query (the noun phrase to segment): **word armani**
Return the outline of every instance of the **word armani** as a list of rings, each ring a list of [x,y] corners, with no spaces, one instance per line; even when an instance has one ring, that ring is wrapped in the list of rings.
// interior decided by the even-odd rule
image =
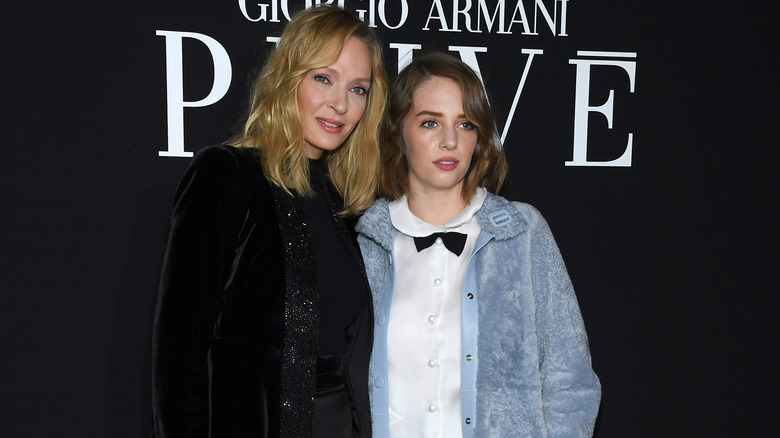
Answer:
[[[424,9],[416,5],[415,9],[428,12],[422,30],[435,30],[447,32],[493,33],[511,35],[517,28],[521,28],[521,35],[538,35],[540,27],[548,29],[553,36],[568,36],[566,31],[568,10],[567,3],[571,0],[541,0],[455,0],[449,1],[433,0],[428,8]],[[351,1],[341,0],[317,1],[307,0],[301,3],[306,8],[321,4],[336,4],[340,7],[354,12],[371,27],[383,26],[388,29],[398,29],[406,25],[409,19],[409,0],[365,0]],[[288,21],[292,18],[289,0],[267,0],[262,2],[239,0],[239,8],[243,16],[251,22],[280,22],[282,17]],[[357,3],[358,7],[347,9]],[[291,10],[299,10],[298,6]]]

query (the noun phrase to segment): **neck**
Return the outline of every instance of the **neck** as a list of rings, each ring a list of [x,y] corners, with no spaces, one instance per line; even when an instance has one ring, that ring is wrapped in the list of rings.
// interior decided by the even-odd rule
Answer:
[[[411,191],[408,194],[408,205],[411,212],[419,218],[430,224],[438,226],[448,221],[458,214],[468,203],[461,195],[461,190],[434,191],[422,193]]]

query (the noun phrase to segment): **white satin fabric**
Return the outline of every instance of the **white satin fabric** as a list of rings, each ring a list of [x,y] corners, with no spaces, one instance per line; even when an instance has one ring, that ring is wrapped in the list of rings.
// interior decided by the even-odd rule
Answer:
[[[439,226],[432,225],[414,216],[409,210],[406,196],[389,204],[390,217],[394,227],[398,230],[394,243],[396,286],[390,312],[388,331],[388,381],[390,438],[458,438],[462,437],[462,420],[460,395],[461,331],[461,288],[463,276],[480,230],[475,217],[487,195],[487,190],[480,188],[469,205],[448,222]],[[451,231],[467,234],[466,246],[459,257],[447,250],[440,238],[430,247],[418,253],[413,238]]]

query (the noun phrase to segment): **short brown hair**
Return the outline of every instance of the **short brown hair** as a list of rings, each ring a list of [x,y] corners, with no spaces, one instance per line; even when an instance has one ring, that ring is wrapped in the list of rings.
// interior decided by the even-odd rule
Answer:
[[[308,178],[308,162],[305,153],[303,131],[297,98],[298,88],[305,74],[312,69],[329,65],[337,60],[344,46],[350,38],[356,38],[365,44],[370,52],[372,71],[364,115],[342,146],[323,155],[323,161],[334,185],[344,199],[344,214],[356,214],[369,207],[375,198],[378,184],[380,126],[387,100],[388,86],[383,64],[381,44],[374,31],[352,14],[335,6],[321,5],[297,13],[283,31],[278,45],[271,53],[264,68],[252,87],[249,112],[243,131],[233,139],[232,143],[237,146],[258,148],[261,152],[263,170],[268,179],[289,192],[305,195],[312,194]]]
[[[480,185],[495,194],[499,191],[506,177],[508,169],[507,162],[495,124],[493,112],[488,102],[485,90],[480,79],[468,65],[456,58],[444,53],[430,53],[413,58],[412,62],[400,72],[393,83],[388,109],[383,125],[382,160],[382,172],[380,180],[380,192],[383,196],[393,200],[398,199],[409,191],[409,169],[403,132],[404,121],[412,106],[414,92],[424,81],[434,76],[451,79],[458,84],[462,92],[464,112],[469,121],[477,127],[478,139],[469,170],[465,176],[462,195],[465,200],[470,200]]]

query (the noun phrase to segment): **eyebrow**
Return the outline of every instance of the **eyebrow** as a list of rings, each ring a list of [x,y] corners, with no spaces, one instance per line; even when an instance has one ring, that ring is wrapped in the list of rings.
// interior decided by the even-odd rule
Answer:
[[[435,117],[443,117],[443,113],[436,112],[428,110],[423,110],[418,113],[414,116],[417,117],[423,115],[427,115]],[[468,118],[465,114],[461,114],[456,117],[458,118]]]
[[[329,74],[334,75],[338,75],[336,71],[328,66],[325,66],[321,67],[316,67],[312,69],[311,70],[311,71],[318,70],[324,70]],[[369,78],[365,78],[361,77],[362,78],[357,78],[350,82],[366,82],[370,84],[371,83],[370,76]]]

